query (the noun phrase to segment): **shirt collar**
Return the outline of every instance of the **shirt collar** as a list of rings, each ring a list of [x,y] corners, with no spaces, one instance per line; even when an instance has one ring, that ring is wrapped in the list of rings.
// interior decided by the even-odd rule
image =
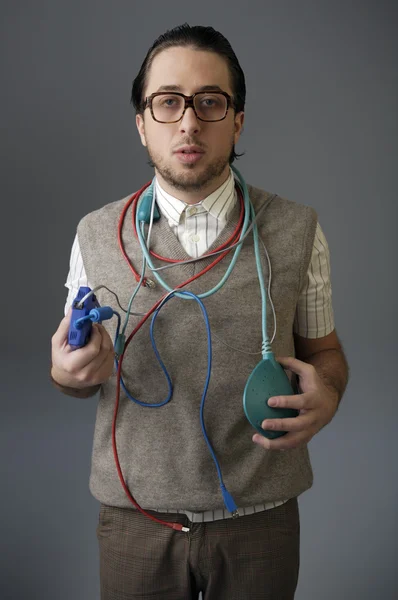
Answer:
[[[234,178],[232,170],[230,169],[229,177],[220,187],[202,201],[194,206],[201,207],[219,221],[226,221],[235,203],[236,196],[234,186]],[[161,187],[156,177],[155,180],[155,188],[156,200],[159,208],[163,215],[166,216],[170,224],[177,226],[179,223],[182,215],[187,208],[191,206],[169,194]]]

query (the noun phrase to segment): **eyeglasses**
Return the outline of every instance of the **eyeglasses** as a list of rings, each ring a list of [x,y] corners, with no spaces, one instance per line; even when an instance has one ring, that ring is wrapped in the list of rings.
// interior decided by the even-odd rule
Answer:
[[[163,123],[174,123],[180,121],[188,107],[192,107],[197,118],[202,121],[211,122],[220,121],[226,118],[229,107],[234,107],[232,98],[228,93],[221,91],[208,91],[204,92],[198,92],[189,96],[176,92],[158,92],[154,93],[145,99],[144,110],[149,106],[153,119],[158,122]]]

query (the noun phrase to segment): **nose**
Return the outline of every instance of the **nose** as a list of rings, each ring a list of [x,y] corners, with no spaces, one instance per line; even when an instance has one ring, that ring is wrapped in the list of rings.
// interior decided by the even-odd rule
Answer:
[[[191,134],[200,132],[200,120],[198,120],[194,111],[192,107],[187,107],[183,116],[180,122],[180,133],[186,133]]]

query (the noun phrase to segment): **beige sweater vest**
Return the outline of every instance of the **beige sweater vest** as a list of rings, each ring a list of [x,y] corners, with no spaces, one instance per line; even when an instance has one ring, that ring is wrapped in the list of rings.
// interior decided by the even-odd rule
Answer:
[[[142,407],[129,400],[122,389],[117,421],[117,448],[123,475],[132,494],[144,509],[179,508],[194,511],[216,510],[224,507],[215,466],[203,437],[199,417],[200,404],[206,376],[207,346],[205,325],[198,305],[195,301],[172,298],[161,311],[154,326],[157,347],[172,379],[174,391],[171,401],[161,408]],[[307,447],[283,451],[266,451],[251,441],[254,430],[245,417],[242,401],[245,384],[252,370],[261,359],[261,300],[251,233],[246,239],[232,274],[220,291],[204,300],[213,334],[213,366],[204,412],[206,429],[220,464],[225,484],[238,506],[243,507],[295,497],[312,486],[313,476]],[[314,209],[248,186],[250,197],[256,212],[263,203],[269,203],[258,220],[259,233],[268,250],[272,269],[271,291],[277,318],[277,334],[272,346],[275,356],[294,356],[293,325],[298,298],[309,266],[317,221]],[[126,199],[109,204],[85,216],[78,225],[78,237],[87,276],[93,286],[103,284],[117,293],[125,309],[136,283],[118,246],[116,229]],[[116,379],[115,374],[101,388],[94,434],[90,489],[95,498],[107,505],[132,508],[119,480],[113,456],[111,430],[115,401]],[[129,344],[123,363],[123,378],[131,394],[137,399],[151,403],[161,402],[167,395],[166,381],[152,350],[149,334],[150,318]],[[151,249],[161,255],[184,260],[190,259],[162,217],[152,228]],[[231,259],[232,252],[212,270],[185,288],[197,294],[207,291],[219,282]],[[142,265],[142,252],[133,234],[131,206],[124,221],[123,240],[128,255],[139,272]],[[206,259],[194,264],[178,266],[162,273],[172,288],[199,271],[212,260]],[[131,311],[146,313],[165,292],[158,284],[155,289],[142,288],[138,294]],[[237,222],[238,210],[237,206],[224,229],[214,244],[213,249],[228,239]],[[120,311],[112,294],[102,288],[97,294],[101,305],[109,305]],[[271,305],[267,302],[267,328],[270,340],[274,327]],[[113,339],[116,327],[116,317],[103,323]],[[127,331],[128,335],[140,318],[131,316]],[[268,266],[265,257],[263,262],[265,281],[268,287]],[[222,342],[246,352],[231,349]],[[149,270],[145,275],[154,279]]]

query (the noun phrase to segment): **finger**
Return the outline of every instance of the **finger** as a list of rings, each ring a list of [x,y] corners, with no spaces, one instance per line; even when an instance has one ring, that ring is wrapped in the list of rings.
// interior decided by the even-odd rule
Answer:
[[[297,432],[307,430],[314,424],[312,416],[308,414],[298,416],[294,418],[283,418],[267,419],[262,422],[261,427],[266,431],[278,431]]]
[[[71,374],[79,372],[85,367],[93,361],[100,352],[101,348],[102,336],[96,324],[94,324],[91,331],[89,342],[84,346],[73,350],[69,346],[70,352],[66,361],[65,367],[67,371],[71,373]]]
[[[278,362],[285,368],[289,369],[300,376],[304,376],[309,373],[313,369],[314,369],[313,365],[304,362],[300,360],[293,357],[276,357],[277,362]]]
[[[79,379],[83,382],[95,384],[102,383],[109,378],[112,373],[114,365],[114,352],[109,349],[102,348],[98,356],[88,365],[83,369],[79,375]]]
[[[267,450],[286,450],[296,448],[302,446],[310,441],[310,439],[314,436],[307,431],[295,433],[291,432],[287,434],[276,439],[271,440],[259,434],[255,434],[252,438],[253,442],[259,445]]]
[[[93,358],[82,370],[80,374],[84,379],[93,377],[98,372],[105,366],[108,371],[109,363],[113,364],[114,352],[113,344],[109,335],[103,326],[99,324],[95,324],[93,327],[93,333],[95,329],[95,335],[100,337],[99,345],[100,344],[98,353]]]
[[[111,338],[109,334],[105,328],[102,324],[95,324],[98,329],[100,333],[102,338],[101,343],[101,348],[104,347],[108,350],[110,350],[114,348],[114,346]]]
[[[91,362],[88,366],[89,371],[93,374],[100,370],[102,366],[109,358],[111,356],[113,361],[114,355],[114,348],[111,340],[109,335],[105,329],[101,325],[97,324],[96,329],[98,329],[98,332],[101,337],[101,343],[100,350],[98,354]]]
[[[287,396],[273,396],[268,399],[268,406],[276,408],[290,408],[299,410],[303,409],[307,409],[312,407],[312,398],[311,394],[307,392],[308,393],[285,395]]]
[[[70,307],[67,313],[61,321],[58,327],[52,338],[53,345],[57,347],[61,347],[67,341],[70,322],[72,312],[72,308]]]

